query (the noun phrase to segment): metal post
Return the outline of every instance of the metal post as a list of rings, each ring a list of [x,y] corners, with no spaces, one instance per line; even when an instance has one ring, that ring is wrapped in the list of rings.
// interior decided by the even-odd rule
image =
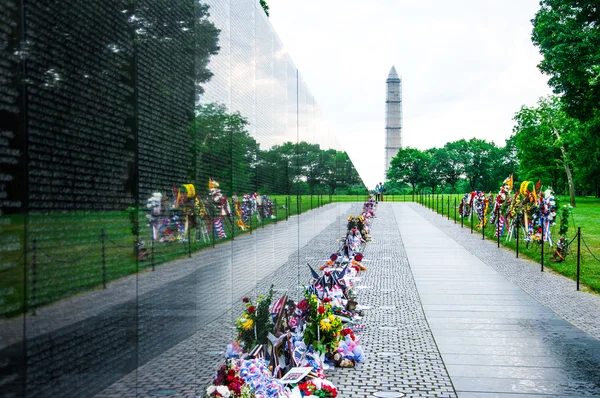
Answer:
[[[105,247],[105,231],[103,227],[101,230],[101,245],[102,265],[102,272],[103,288],[106,289],[106,268]]]
[[[188,258],[191,258],[191,227],[189,219],[189,215],[188,218],[188,226],[187,230],[188,234]],[[232,222],[232,240],[233,238],[233,232],[235,228]]]
[[[545,271],[544,270],[544,223],[542,219],[541,221],[541,272]]]
[[[154,231],[152,231],[151,246],[151,257],[152,271],[155,271],[155,267],[154,250],[154,241],[155,243],[154,235]]]
[[[497,243],[497,247],[500,248],[500,232],[499,227],[500,223],[499,214],[499,207],[496,212],[496,227]]]
[[[285,211],[286,215],[286,221],[288,220],[289,214],[289,198],[290,197],[286,196],[286,203],[285,207],[286,207]]]
[[[441,216],[444,217],[444,204],[443,195],[442,193],[441,208]]]
[[[311,193],[310,198],[310,202],[311,210],[313,210],[313,197]]]
[[[457,221],[457,199],[458,198],[454,197],[454,222],[456,225]]]
[[[447,200],[447,218],[449,221],[450,217],[450,198],[448,195]]]
[[[36,299],[37,277],[37,241],[35,238],[32,243],[33,254],[32,261],[32,301],[31,306],[33,315],[36,315]]]
[[[520,223],[519,216],[517,216],[516,224],[516,258],[520,257],[519,256],[519,237]]]
[[[273,202],[274,206],[275,218],[275,223],[279,222],[278,221],[278,210],[277,201],[275,198]]]
[[[235,240],[235,216],[236,214],[235,205],[233,202],[233,198],[232,200],[232,204],[231,208],[233,209],[233,213],[232,211],[231,216],[232,234],[232,240]],[[189,222],[188,224],[188,230],[189,228]]]
[[[577,276],[576,280],[577,284],[577,291],[579,291],[580,277],[580,259],[581,255],[580,248],[581,228],[582,227],[578,227],[577,238]]]
[[[470,216],[470,220],[471,234],[473,233],[473,209],[471,208]]]
[[[212,243],[213,249],[215,246],[215,225],[214,223],[215,219],[214,215],[213,213],[212,220],[211,230],[212,232]]]
[[[482,232],[482,240],[485,240],[485,228],[486,222],[485,213],[481,220]]]

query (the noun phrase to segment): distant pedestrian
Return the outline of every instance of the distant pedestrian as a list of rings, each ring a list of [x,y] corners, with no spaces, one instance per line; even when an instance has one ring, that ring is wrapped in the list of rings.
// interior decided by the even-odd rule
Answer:
[[[385,187],[383,183],[381,182],[379,183],[380,195],[380,201],[382,202],[384,201],[384,197]]]
[[[375,188],[375,193],[376,201],[379,202],[380,198],[380,184],[378,183]]]

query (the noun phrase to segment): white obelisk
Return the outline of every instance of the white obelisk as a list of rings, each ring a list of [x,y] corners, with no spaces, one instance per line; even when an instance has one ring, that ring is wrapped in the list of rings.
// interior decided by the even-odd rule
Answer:
[[[385,154],[385,167],[384,182],[387,178],[386,177],[392,158],[394,158],[402,146],[402,81],[393,65],[386,81],[387,90],[386,105],[386,125]]]

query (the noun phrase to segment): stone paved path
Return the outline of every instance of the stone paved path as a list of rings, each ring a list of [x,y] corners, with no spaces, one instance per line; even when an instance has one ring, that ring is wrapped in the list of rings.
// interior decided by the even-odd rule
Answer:
[[[364,312],[365,330],[362,334],[362,343],[366,353],[366,361],[353,369],[337,369],[326,374],[338,387],[341,397],[372,397],[374,393],[379,391],[400,392],[412,397],[452,397],[456,396],[424,314],[408,260],[397,225],[399,221],[395,216],[391,205],[384,203],[377,210],[377,217],[374,221],[372,233],[373,241],[367,244],[365,252],[368,270],[362,274],[357,291],[359,304],[371,307]]]
[[[598,297],[583,292],[575,293],[573,283],[560,276],[539,271],[539,265],[523,259],[515,259],[512,252],[497,248],[494,242],[483,242],[480,235],[471,235],[470,231],[444,219],[417,205],[392,204],[428,322],[459,397],[575,396],[580,397],[600,397],[600,341],[569,323],[558,314],[592,333],[596,333],[600,317],[589,318],[599,311]]]

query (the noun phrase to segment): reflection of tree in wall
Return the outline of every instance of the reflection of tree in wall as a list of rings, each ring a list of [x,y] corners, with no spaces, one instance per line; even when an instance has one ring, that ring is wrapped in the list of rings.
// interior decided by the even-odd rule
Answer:
[[[268,194],[312,194],[333,192],[337,188],[346,188],[351,185],[362,184],[360,177],[347,154],[332,149],[322,150],[319,145],[305,142],[296,143],[288,142],[262,151],[259,145],[246,129],[248,122],[239,112],[229,113],[225,105],[219,104],[208,104],[196,106],[196,116],[189,131],[191,157],[192,161],[188,171],[188,178],[200,187],[199,192],[204,189],[209,178],[217,180],[226,194],[257,192]],[[342,185],[336,186],[336,170],[342,177]],[[269,176],[264,179],[257,179],[257,176]]]

